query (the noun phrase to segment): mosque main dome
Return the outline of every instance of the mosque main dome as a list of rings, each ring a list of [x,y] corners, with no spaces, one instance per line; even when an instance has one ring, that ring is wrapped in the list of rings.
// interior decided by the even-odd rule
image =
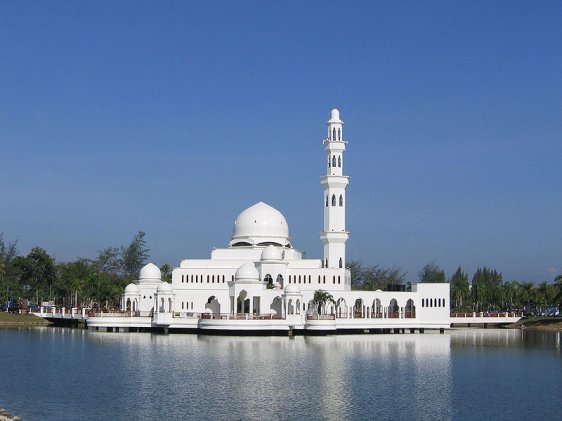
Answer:
[[[266,246],[270,245],[286,247],[291,247],[289,235],[289,230],[287,222],[281,212],[263,202],[259,202],[243,211],[239,214],[234,223],[232,239],[230,243],[230,247],[249,246]]]

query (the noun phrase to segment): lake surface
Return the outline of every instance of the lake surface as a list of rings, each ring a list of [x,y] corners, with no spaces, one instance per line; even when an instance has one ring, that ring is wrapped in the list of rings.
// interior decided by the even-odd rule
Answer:
[[[457,330],[444,333],[302,337],[228,337],[181,334],[119,333],[89,332],[85,330],[44,327],[27,329],[0,329],[0,406],[26,420],[142,420],[147,419],[282,420],[397,419],[453,419],[458,420],[523,419],[558,419],[562,408],[561,333],[511,330]]]

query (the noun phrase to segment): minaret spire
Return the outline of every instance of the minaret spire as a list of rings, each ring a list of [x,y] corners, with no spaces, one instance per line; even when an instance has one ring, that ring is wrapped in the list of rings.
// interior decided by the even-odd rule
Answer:
[[[347,142],[343,136],[343,123],[340,119],[339,111],[333,108],[330,119],[327,123],[328,129],[328,136],[323,142],[327,157],[326,175],[321,177],[321,182],[324,192],[324,228],[321,234],[321,239],[324,245],[324,255],[323,266],[330,268],[345,268],[345,244],[349,235],[345,228],[345,212],[346,202],[345,191],[350,179],[343,175],[344,155]]]

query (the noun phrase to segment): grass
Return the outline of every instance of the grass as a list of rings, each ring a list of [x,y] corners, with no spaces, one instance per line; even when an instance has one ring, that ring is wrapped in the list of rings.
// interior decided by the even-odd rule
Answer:
[[[13,314],[6,312],[0,312],[0,326],[41,326],[50,324],[48,321],[33,315],[23,314]]]
[[[533,317],[529,318],[523,319],[509,326],[511,328],[520,328],[536,330],[562,331],[562,317]]]

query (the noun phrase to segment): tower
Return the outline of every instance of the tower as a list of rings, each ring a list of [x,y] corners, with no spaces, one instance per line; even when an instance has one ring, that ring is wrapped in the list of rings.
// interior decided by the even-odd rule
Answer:
[[[330,119],[327,123],[328,129],[328,136],[323,142],[327,157],[327,165],[326,174],[320,178],[324,193],[324,226],[321,235],[321,239],[324,245],[324,255],[323,266],[329,268],[345,268],[345,244],[349,236],[345,228],[345,210],[346,202],[345,191],[350,179],[343,175],[344,153],[347,142],[343,140],[343,123],[340,119],[338,109],[332,109]]]

